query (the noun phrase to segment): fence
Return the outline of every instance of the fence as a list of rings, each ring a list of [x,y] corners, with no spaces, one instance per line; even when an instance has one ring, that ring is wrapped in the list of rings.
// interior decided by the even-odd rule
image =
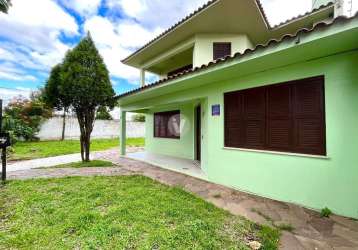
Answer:
[[[96,120],[93,131],[91,135],[92,138],[103,139],[115,138],[119,137],[120,127],[120,120]],[[56,117],[48,120],[42,125],[40,131],[37,136],[42,140],[56,140],[61,138],[62,130],[62,118]],[[80,133],[78,122],[76,118],[70,117],[66,119],[65,139],[79,139]],[[127,138],[137,138],[145,136],[145,124],[141,122],[135,122],[127,121]]]

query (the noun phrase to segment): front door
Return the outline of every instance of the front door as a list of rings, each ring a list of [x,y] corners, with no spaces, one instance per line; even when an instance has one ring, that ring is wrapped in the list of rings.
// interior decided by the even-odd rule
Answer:
[[[199,105],[200,106],[196,107],[196,126],[196,160],[201,161],[201,106]]]

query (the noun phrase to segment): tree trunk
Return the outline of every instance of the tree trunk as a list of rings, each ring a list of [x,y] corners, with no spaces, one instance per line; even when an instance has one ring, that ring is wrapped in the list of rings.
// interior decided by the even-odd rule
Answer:
[[[66,110],[64,107],[63,116],[62,131],[61,141],[63,141],[65,138],[65,134],[66,120]]]
[[[81,112],[76,111],[76,113],[79,125],[80,131],[80,143],[81,155],[81,159],[84,163],[85,158],[84,157],[84,133],[85,133],[84,129],[84,125],[83,116]]]
[[[90,140],[95,118],[96,109],[94,107],[93,109],[81,110],[76,110],[76,112],[79,124],[81,134],[80,138],[81,150],[81,157],[82,161],[86,162],[90,161]]]
[[[85,156],[85,161],[88,162],[90,161],[90,135],[87,135],[86,140]]]
[[[83,137],[84,136],[80,135],[80,141],[81,155],[81,159],[83,163],[85,161],[84,154],[84,142]]]

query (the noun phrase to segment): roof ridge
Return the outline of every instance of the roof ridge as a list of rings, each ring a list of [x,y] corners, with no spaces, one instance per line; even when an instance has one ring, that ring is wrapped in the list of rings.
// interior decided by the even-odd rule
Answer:
[[[283,35],[280,39],[271,39],[264,44],[260,44],[256,45],[253,49],[246,49],[243,53],[237,52],[233,56],[229,56],[213,61],[209,62],[208,64],[204,64],[199,67],[194,68],[165,78],[144,86],[127,92],[119,95],[116,98],[118,99],[141,91],[150,88],[154,87],[167,82],[171,80],[176,79],[188,74],[193,73],[224,62],[242,57],[255,52],[260,49],[264,49],[272,45],[272,44],[276,44],[281,43],[289,39],[295,38],[302,33],[309,33],[314,31],[319,28],[325,28],[331,26],[336,23],[341,21],[347,22],[356,18],[358,18],[358,10],[356,14],[351,17],[343,16],[339,16],[329,22],[324,22],[324,21],[317,23],[310,28],[303,28],[297,31],[296,33]]]

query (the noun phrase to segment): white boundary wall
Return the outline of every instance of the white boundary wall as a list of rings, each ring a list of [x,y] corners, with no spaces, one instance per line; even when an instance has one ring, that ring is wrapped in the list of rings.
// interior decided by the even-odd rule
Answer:
[[[120,120],[96,120],[93,131],[90,138],[101,138],[105,139],[110,138],[118,138],[120,131]],[[57,140],[61,138],[62,128],[62,117],[55,117],[46,121],[41,127],[40,131],[37,136],[42,140]],[[127,121],[127,138],[134,138],[145,137],[145,122],[137,122]],[[71,117],[66,119],[65,139],[79,139],[80,133],[78,122],[76,118]]]

